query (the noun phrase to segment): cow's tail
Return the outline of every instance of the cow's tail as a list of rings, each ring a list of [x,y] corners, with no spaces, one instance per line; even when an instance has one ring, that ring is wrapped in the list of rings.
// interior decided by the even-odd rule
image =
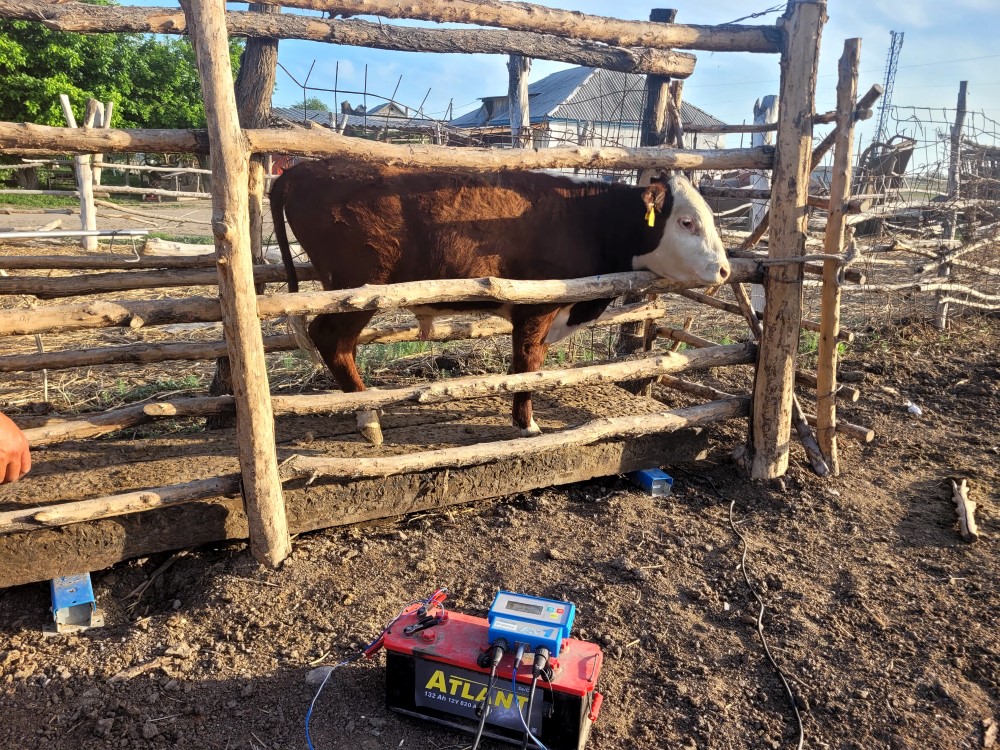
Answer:
[[[270,205],[275,235],[279,246],[283,264],[286,269],[288,292],[297,292],[299,288],[295,266],[292,257],[285,223],[284,208],[287,190],[287,184],[286,175],[282,174],[274,183],[270,192]]]

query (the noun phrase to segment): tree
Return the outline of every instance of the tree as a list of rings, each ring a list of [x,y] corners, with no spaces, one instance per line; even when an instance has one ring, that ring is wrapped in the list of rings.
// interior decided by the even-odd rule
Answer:
[[[317,97],[310,97],[304,100],[303,104],[306,110],[312,112],[329,112],[330,110],[329,106],[325,104],[322,100]]]
[[[198,75],[191,46],[186,38],[162,40],[150,35],[128,34],[79,34],[51,31],[38,22],[0,20],[0,120],[55,125],[65,125],[58,98],[60,94],[68,94],[80,119],[87,98],[115,102],[113,124],[117,127],[176,128],[204,127],[205,117]],[[238,69],[241,41],[230,40],[234,70]],[[93,4],[109,4],[104,0],[85,0]]]

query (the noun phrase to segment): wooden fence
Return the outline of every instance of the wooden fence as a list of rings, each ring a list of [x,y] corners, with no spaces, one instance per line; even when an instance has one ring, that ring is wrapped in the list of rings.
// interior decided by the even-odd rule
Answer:
[[[281,483],[309,477],[370,478],[471,466],[559,446],[665,432],[753,412],[746,468],[758,480],[782,475],[788,466],[790,433],[793,421],[819,474],[835,469],[837,296],[844,264],[842,208],[849,198],[849,162],[840,152],[850,138],[857,112],[871,105],[855,105],[858,40],[846,46],[838,88],[837,126],[828,140],[837,141],[838,167],[848,173],[830,194],[831,234],[823,254],[808,258],[804,254],[819,36],[826,13],[823,0],[792,0],[778,26],[698,26],[623,21],[494,0],[457,0],[402,6],[390,0],[288,0],[282,5],[345,14],[361,13],[502,27],[511,32],[551,34],[568,43],[551,45],[551,57],[568,60],[579,39],[609,57],[659,60],[658,73],[679,77],[690,74],[691,56],[673,49],[780,53],[782,81],[775,147],[700,151],[658,147],[628,148],[584,147],[502,150],[377,143],[319,130],[283,131],[239,128],[227,42],[227,23],[242,34],[280,37],[298,21],[291,16],[225,12],[220,0],[182,0],[184,12],[152,29],[152,9],[99,7],[23,0],[0,9],[0,17],[41,20],[50,27],[89,32],[123,31],[127,17],[135,30],[189,33],[195,48],[208,116],[208,130],[131,130],[51,127],[0,122],[0,148],[8,152],[115,153],[147,151],[210,153],[218,296],[148,301],[103,301],[0,311],[0,335],[24,335],[56,330],[222,320],[237,395],[220,400],[163,403],[54,424],[49,433],[32,435],[43,443],[69,435],[93,435],[143,420],[183,413],[208,414],[235,410],[241,475],[5,513],[0,519],[0,534],[133,512],[232,492],[239,478],[252,550],[257,559],[276,566],[291,549]],[[768,169],[773,171],[768,258],[733,258],[733,290],[760,348],[707,347],[687,355],[659,356],[550,373],[476,378],[460,383],[462,399],[510,391],[675,373],[713,363],[734,364],[756,358],[757,368],[753,397],[725,395],[700,406],[661,415],[611,419],[540,437],[364,461],[297,458],[278,467],[272,416],[308,408],[301,399],[270,397],[260,320],[268,317],[462,300],[569,302],[635,292],[677,291],[679,287],[642,272],[563,281],[519,282],[491,279],[427,282],[339,291],[257,296],[253,285],[272,271],[252,267],[247,206],[248,162],[254,153],[348,157],[372,162],[487,170],[571,167],[654,169]],[[805,261],[822,264],[823,285],[831,290],[818,325],[823,345],[816,420],[826,449],[820,450],[793,392]],[[387,403],[430,398],[419,388],[387,394],[331,394],[321,397],[325,410],[349,410],[385,397]],[[749,308],[744,283],[763,283],[768,297],[762,320]],[[5,358],[7,370],[53,366],[52,354]],[[141,284],[162,283],[153,270],[131,272]],[[136,358],[194,356],[174,348],[168,355],[134,351]],[[34,283],[37,294],[58,296],[58,288],[17,279],[11,283]],[[94,354],[60,353],[63,364],[77,363]],[[509,48],[531,55],[523,37]],[[216,356],[221,346],[216,343],[196,355]],[[198,284],[210,278],[192,268]],[[759,236],[742,249],[748,253]]]

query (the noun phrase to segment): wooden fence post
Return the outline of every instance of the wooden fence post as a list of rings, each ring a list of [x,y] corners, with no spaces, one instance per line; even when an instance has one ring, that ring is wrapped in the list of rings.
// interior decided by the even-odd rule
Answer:
[[[531,66],[531,58],[520,55],[510,55],[507,64],[509,74],[508,93],[508,109],[511,131],[511,143],[514,148],[531,147],[531,127],[528,88],[528,76]]]
[[[949,197],[957,200],[960,196],[961,174],[961,140],[967,106],[967,91],[968,81],[961,81],[958,97],[955,122],[951,132],[951,143],[949,165],[948,188]]]
[[[271,97],[275,85],[278,48],[278,40],[270,37],[252,37],[247,40],[234,88],[240,127],[245,128],[262,128],[268,125],[271,108]],[[255,264],[264,262],[263,236],[265,177],[264,168],[265,154],[253,154],[250,159],[248,179],[250,248],[251,256]],[[226,357],[217,360],[216,371],[209,389],[211,396],[233,393],[231,367]],[[210,429],[232,427],[232,418],[228,416],[210,416],[205,425]],[[281,7],[251,2],[248,11],[270,14],[280,13]],[[256,285],[256,294],[264,293],[264,285]]]
[[[249,144],[240,127],[235,99],[223,0],[181,0],[194,46],[206,110],[212,169],[213,222],[224,330],[234,379],[237,409],[237,439],[252,554],[259,561],[276,567],[290,552],[290,544],[275,450],[274,424],[252,268],[248,205]]]
[[[967,81],[960,81],[955,122],[951,132],[951,141],[948,180],[948,195],[953,200],[959,200],[961,192],[961,142],[967,108]],[[946,300],[947,292],[937,291],[935,326],[944,331],[948,324],[949,304]],[[957,229],[957,212],[953,211],[948,220],[944,221],[945,239],[954,239]],[[939,267],[937,275],[942,278],[947,278],[951,272],[951,264],[945,263]],[[942,249],[942,253],[948,252]]]
[[[851,193],[854,128],[854,115],[861,47],[861,39],[846,39],[839,65],[835,151],[830,191],[830,204],[826,229],[824,253],[832,255],[843,254],[846,225],[844,207]],[[824,261],[817,373],[817,440],[832,473],[839,474],[839,463],[836,435],[836,407],[838,344],[838,336],[840,325],[841,269],[835,260]]]
[[[771,260],[803,256],[807,231],[807,204],[812,148],[814,102],[821,34],[826,17],[826,0],[791,0],[779,24],[783,33],[778,125],[773,178],[769,252]],[[754,387],[751,462],[751,478],[770,479],[783,475],[788,468],[794,376],[801,316],[803,267],[800,263],[770,266],[765,283],[767,303],[764,310],[763,332]]]
[[[668,127],[667,110],[671,97],[669,76],[646,75],[646,99],[640,127],[640,146],[659,146],[664,144]],[[655,336],[655,327],[645,329],[641,323],[630,323],[621,325],[616,350],[616,356],[626,356],[643,349],[650,350]],[[651,22],[674,23],[678,11],[674,9],[651,9],[649,18]],[[623,382],[619,385],[632,393],[650,395],[652,380]],[[652,297],[642,294],[627,294],[622,299],[622,304],[634,304]],[[643,170],[639,172],[638,184],[647,184],[658,170]],[[652,338],[647,334],[654,333]]]
[[[94,201],[92,159],[91,154],[81,154],[74,157],[77,186],[80,197],[81,226],[82,230],[96,230],[96,211]],[[65,119],[69,127],[76,129],[77,125],[68,95],[60,94],[60,101]],[[89,100],[83,127],[93,127],[97,112],[96,106],[92,106],[93,100]],[[81,237],[81,246],[86,251],[96,251],[98,247],[97,237]]]
[[[774,95],[768,95],[756,101],[754,108],[754,125],[772,124],[776,122],[778,113],[778,97]],[[752,204],[749,230],[753,232],[761,222],[769,209],[769,200],[754,200]],[[770,189],[771,185],[770,173],[759,169],[751,174],[750,188],[755,189]],[[759,312],[763,311],[765,299],[763,286],[755,284],[750,286],[750,297],[753,309]],[[773,145],[774,139],[774,132],[755,132],[751,134],[751,146]]]

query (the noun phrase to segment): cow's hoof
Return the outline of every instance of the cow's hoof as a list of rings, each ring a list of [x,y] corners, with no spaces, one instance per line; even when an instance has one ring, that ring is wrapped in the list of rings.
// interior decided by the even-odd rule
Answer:
[[[359,432],[367,441],[375,446],[381,446],[383,443],[383,436],[377,412],[373,410],[371,411],[359,412],[357,415],[357,424]]]
[[[533,437],[541,434],[541,430],[533,418],[527,428],[519,428],[520,435],[523,437]]]

